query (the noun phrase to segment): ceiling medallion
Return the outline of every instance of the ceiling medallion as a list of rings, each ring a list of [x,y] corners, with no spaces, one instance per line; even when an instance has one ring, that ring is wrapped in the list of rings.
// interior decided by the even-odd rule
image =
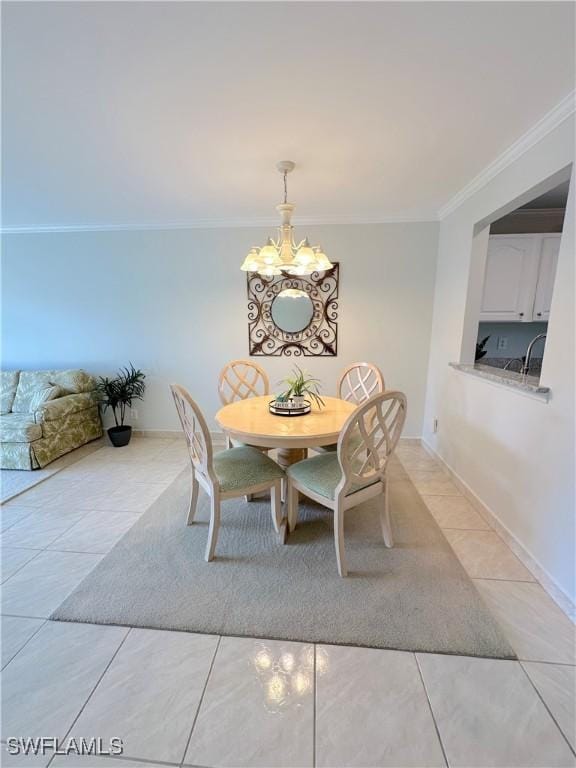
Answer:
[[[281,218],[281,223],[279,227],[279,236],[277,240],[270,238],[264,246],[251,248],[241,267],[242,271],[255,272],[264,277],[268,277],[282,274],[300,276],[309,275],[314,272],[332,269],[332,264],[320,246],[311,246],[306,238],[297,244],[294,239],[294,228],[291,223],[291,217],[295,206],[287,201],[287,175],[295,168],[295,163],[291,161],[282,161],[277,164],[278,171],[283,174],[284,186],[284,202],[275,207]]]

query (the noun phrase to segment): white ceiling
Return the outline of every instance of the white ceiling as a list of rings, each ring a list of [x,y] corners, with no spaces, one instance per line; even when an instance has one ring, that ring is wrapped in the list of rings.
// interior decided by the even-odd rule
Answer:
[[[249,222],[275,216],[274,205],[281,199],[281,180],[274,168],[277,159],[294,159],[299,166],[290,179],[290,193],[302,220],[378,220],[432,217],[465,184],[574,89],[574,4],[566,2],[248,3],[63,2],[3,2],[3,93],[4,227],[23,227],[193,224],[205,220]]]

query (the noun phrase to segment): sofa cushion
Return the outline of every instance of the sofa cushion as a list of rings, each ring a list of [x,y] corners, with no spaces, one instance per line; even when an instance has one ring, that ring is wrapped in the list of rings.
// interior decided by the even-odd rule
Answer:
[[[35,413],[35,420],[37,423],[58,420],[70,414],[81,412],[92,408],[97,405],[97,398],[94,392],[69,395],[45,402],[40,405]]]
[[[34,418],[32,414],[16,413],[0,414],[0,442],[5,443],[11,442],[22,443],[30,442],[42,438],[42,426],[34,422]]]
[[[82,370],[76,369],[69,370],[25,371],[20,372],[18,385],[11,411],[21,413],[29,411],[31,397],[34,392],[58,384],[62,389],[64,395],[87,392],[95,389],[96,383],[94,378]]]
[[[36,391],[32,393],[29,404],[29,413],[35,413],[43,403],[54,400],[63,396],[64,392],[61,387],[57,385],[53,385]]]
[[[15,398],[20,371],[2,371],[0,374],[0,414],[9,413],[12,409],[13,403]]]
[[[60,386],[64,390],[64,394],[72,394],[90,392],[96,388],[96,379],[92,376],[81,369],[68,369],[70,370],[52,371],[51,382]]]

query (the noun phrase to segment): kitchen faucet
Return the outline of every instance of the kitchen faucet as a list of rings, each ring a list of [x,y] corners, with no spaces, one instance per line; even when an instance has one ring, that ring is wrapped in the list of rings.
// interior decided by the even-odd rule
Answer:
[[[521,373],[526,376],[529,372],[532,353],[533,346],[538,340],[542,339],[546,339],[547,335],[546,333],[542,333],[533,338],[529,344],[526,354],[523,367],[522,366]]]

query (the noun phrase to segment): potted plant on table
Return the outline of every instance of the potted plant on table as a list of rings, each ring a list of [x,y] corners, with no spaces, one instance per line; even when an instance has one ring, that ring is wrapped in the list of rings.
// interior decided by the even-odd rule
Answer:
[[[283,380],[281,383],[287,385],[287,389],[275,398],[278,403],[288,403],[289,407],[298,408],[303,407],[305,400],[305,395],[311,397],[319,408],[325,405],[321,397],[319,388],[320,380],[310,376],[304,372],[296,365],[293,370],[294,375]]]
[[[100,377],[97,384],[100,402],[104,409],[112,408],[115,425],[107,430],[110,440],[115,447],[127,446],[131,439],[132,427],[124,424],[126,409],[132,406],[134,400],[143,399],[145,388],[145,375],[142,371],[138,370],[130,362],[129,367],[121,368],[115,378]]]

